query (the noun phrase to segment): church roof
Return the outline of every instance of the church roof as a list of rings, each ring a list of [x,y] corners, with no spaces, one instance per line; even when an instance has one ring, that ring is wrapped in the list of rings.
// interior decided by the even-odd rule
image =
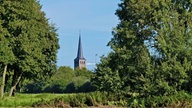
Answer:
[[[81,35],[79,35],[79,40],[78,47],[77,58],[80,59],[85,59],[83,55],[83,52],[81,40]]]

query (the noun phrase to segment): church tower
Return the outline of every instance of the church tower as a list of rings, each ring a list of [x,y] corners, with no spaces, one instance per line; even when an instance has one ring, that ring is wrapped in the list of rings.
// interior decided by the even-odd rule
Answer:
[[[78,49],[77,56],[74,60],[74,69],[78,68],[83,69],[81,68],[86,68],[86,60],[83,55],[83,52],[81,40],[81,36],[79,34],[79,38]]]

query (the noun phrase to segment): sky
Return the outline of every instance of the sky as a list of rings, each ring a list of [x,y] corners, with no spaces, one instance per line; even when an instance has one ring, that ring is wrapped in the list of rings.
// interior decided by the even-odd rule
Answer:
[[[117,26],[118,22],[118,18],[115,14],[116,9],[118,9],[118,4],[121,0],[40,0],[40,4],[42,5],[42,11],[44,11],[46,15],[46,18],[48,18],[50,23],[56,25],[54,26],[58,29],[57,32],[59,40],[60,49],[58,50],[57,57],[57,66],[70,66],[72,69],[74,66],[74,59],[76,58],[77,54],[78,43],[79,35],[81,35],[81,38],[83,50],[83,54],[86,59],[87,69],[92,70],[94,70],[95,66],[95,63],[99,63],[101,55],[106,55],[111,51],[109,46],[107,46],[107,44],[113,36],[112,35],[112,30]]]

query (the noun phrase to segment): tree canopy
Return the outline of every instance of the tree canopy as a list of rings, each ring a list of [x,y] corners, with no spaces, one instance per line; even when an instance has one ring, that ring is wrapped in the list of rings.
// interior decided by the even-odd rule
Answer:
[[[59,47],[58,40],[55,27],[49,23],[47,18],[45,17],[45,13],[41,11],[41,7],[37,0],[16,0],[12,1],[6,0],[0,0],[0,30],[1,34],[0,41],[1,48],[0,52],[1,54],[0,59],[1,67],[7,66],[8,70],[4,75],[9,76],[8,80],[12,80],[10,96],[20,81],[27,78],[28,79],[44,78],[51,75],[56,69],[56,54]],[[8,73],[12,72],[12,74]]]
[[[115,92],[115,88],[121,93],[127,95],[127,93],[135,93],[140,95],[138,96],[153,95],[168,95],[176,92],[182,90],[191,90],[190,81],[191,83],[192,59],[192,29],[192,0],[122,0],[115,14],[119,17],[120,22],[114,30],[113,33],[113,37],[108,45],[112,48],[112,52],[106,57],[101,58],[101,63],[97,67],[95,76],[93,82],[98,88],[100,90]]]

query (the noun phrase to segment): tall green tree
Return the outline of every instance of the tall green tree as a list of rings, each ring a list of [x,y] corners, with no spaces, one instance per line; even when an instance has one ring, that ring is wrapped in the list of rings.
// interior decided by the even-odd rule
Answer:
[[[95,75],[91,80],[94,85],[101,91],[106,91],[114,93],[120,93],[121,91],[121,89],[124,83],[121,79],[118,71],[116,70],[118,69],[115,69],[118,64],[116,63],[115,62],[116,58],[115,60],[115,53],[111,52],[113,53],[111,53],[106,57],[102,57],[101,59],[101,63],[96,65],[98,66],[97,67]]]
[[[4,28],[1,26],[0,25],[0,30],[2,30],[0,34],[0,62],[2,70],[0,71],[3,71],[1,75],[2,75],[1,86],[1,98],[3,98],[4,94],[5,83],[7,71],[8,66],[12,64],[14,62],[15,58],[10,46],[8,45],[10,45],[9,42],[11,39],[8,37],[10,36],[6,28]],[[6,35],[7,35],[7,38],[3,37]]]
[[[154,44],[159,57],[158,58],[159,63],[156,66],[156,77],[160,77],[157,81],[156,83],[159,83],[158,91],[163,93],[168,94],[164,91],[168,91],[169,94],[179,90],[184,90],[183,85],[188,85],[191,80],[192,62],[191,63],[192,57],[191,47],[192,43],[192,30],[191,32],[192,25],[191,27],[192,19],[192,1],[186,0],[170,0],[162,2],[157,2],[153,7],[158,9],[158,11],[154,9],[154,16],[150,19],[155,21],[152,21],[156,23],[150,26],[154,27],[157,32],[157,34],[155,38],[156,40]],[[187,87],[190,88],[191,90],[191,87]]]
[[[192,52],[191,50],[192,36],[191,26],[192,20],[192,1],[188,0],[131,0],[122,0],[115,14],[119,17],[120,22],[114,30],[113,33],[113,37],[109,44],[112,50],[113,55],[109,54],[109,56],[102,59],[96,70],[96,74],[94,82],[99,88],[105,88],[104,84],[112,79],[101,76],[103,75],[105,76],[110,75],[110,77],[119,78],[118,82],[120,83],[119,90],[123,92],[137,93],[142,96],[143,95],[157,95],[162,94],[164,95],[173,93],[179,90],[184,90],[183,85],[186,85],[191,88],[188,83],[191,82],[192,61],[191,63]],[[117,86],[115,82],[109,86]],[[99,80],[101,82],[95,82]],[[105,90],[108,91],[107,87]]]
[[[11,64],[9,68],[13,71],[13,76],[10,77],[12,82],[10,90],[10,97],[16,89],[16,87],[20,82],[23,79],[30,79],[45,78],[46,76],[50,76],[56,69],[56,57],[57,49],[59,48],[57,35],[54,26],[50,25],[45,17],[45,13],[41,11],[41,7],[39,3],[35,0],[19,0],[9,1],[1,0],[1,6],[4,10],[4,11],[0,13],[1,14],[0,19],[2,27],[6,29],[9,35],[10,35],[11,41],[8,41],[9,47],[11,48],[11,52],[13,52],[15,59],[13,63]],[[7,35],[2,35],[6,38],[7,38]]]

